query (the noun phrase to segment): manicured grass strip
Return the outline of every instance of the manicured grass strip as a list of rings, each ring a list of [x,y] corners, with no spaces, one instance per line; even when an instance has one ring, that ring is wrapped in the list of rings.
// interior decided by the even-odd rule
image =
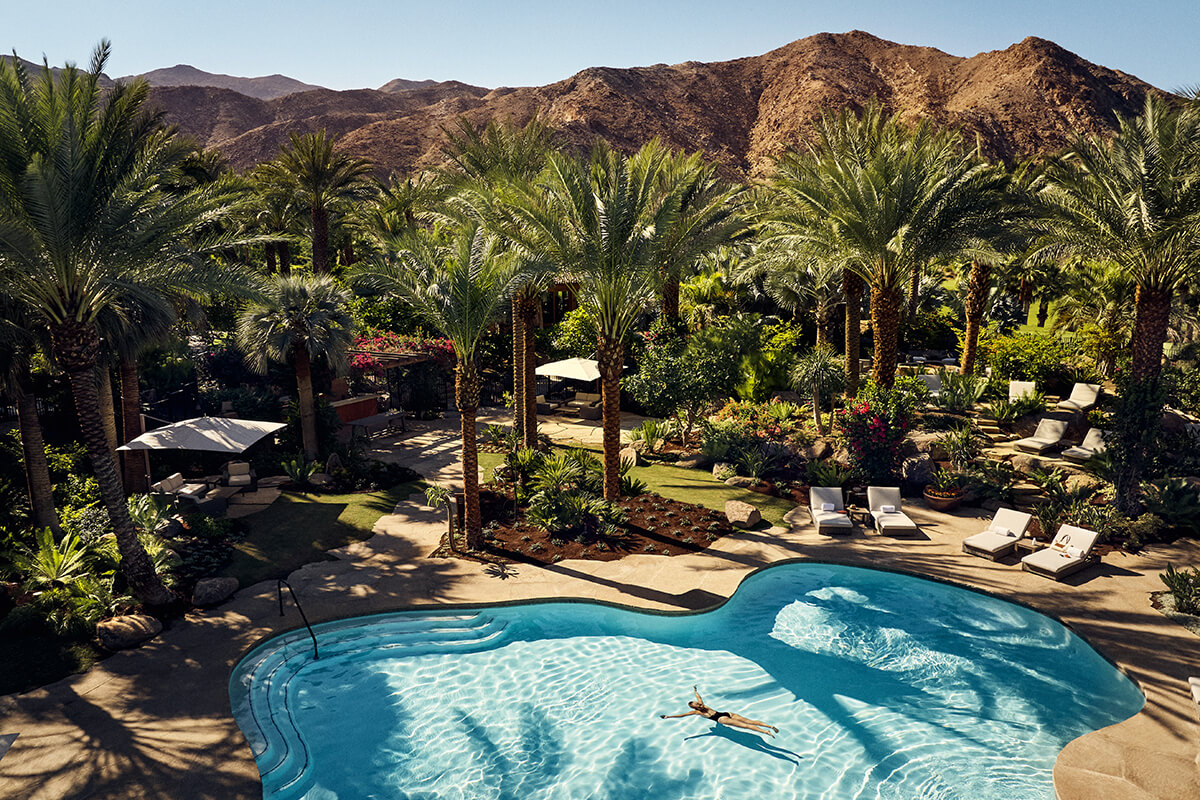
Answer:
[[[796,506],[791,501],[730,486],[718,481],[707,471],[681,468],[667,465],[657,464],[631,469],[631,474],[645,482],[650,490],[666,497],[685,502],[701,505],[723,512],[727,500],[739,500],[755,506],[765,520],[774,525],[784,525],[783,516]]]
[[[333,559],[326,551],[369,538],[380,517],[393,511],[397,503],[419,488],[419,483],[406,482],[386,490],[366,493],[334,494],[283,493],[268,509],[242,519],[249,531],[246,539],[235,546],[235,554],[222,574],[237,577],[243,587],[267,579],[283,577],[306,563]]]
[[[775,525],[784,525],[783,516],[795,507],[794,503],[784,499],[749,491],[741,488],[728,486],[714,479],[709,471],[685,469],[660,463],[632,469],[631,474],[646,483],[649,490],[673,499],[703,506],[723,512],[726,500],[738,500],[749,503],[759,509],[764,519]],[[503,455],[490,453],[479,453],[479,461],[485,479],[490,479],[493,468],[503,462]]]

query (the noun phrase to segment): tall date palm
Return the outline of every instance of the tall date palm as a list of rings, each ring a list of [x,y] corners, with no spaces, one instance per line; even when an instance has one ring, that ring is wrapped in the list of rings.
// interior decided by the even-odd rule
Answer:
[[[479,403],[480,383],[476,354],[481,336],[502,315],[503,309],[524,278],[512,254],[503,251],[500,240],[470,221],[441,232],[418,231],[400,244],[399,248],[372,263],[362,265],[355,270],[355,280],[375,290],[399,295],[408,301],[416,311],[451,342],[456,355],[455,398],[460,415],[462,446],[461,460],[465,500],[464,530],[468,547],[479,548],[482,544],[482,523],[480,513],[476,416]]]
[[[161,129],[161,117],[145,109],[148,87],[141,81],[102,89],[99,80],[110,51],[105,41],[95,51],[88,72],[70,65],[55,75],[47,66],[35,80],[16,61],[0,63],[0,286],[47,324],[54,359],[68,376],[83,437],[120,550],[122,570],[136,596],[152,607],[172,600],[140,542],[127,508],[122,483],[101,424],[96,376],[101,347],[96,318],[125,297],[155,297],[164,293],[198,294],[208,289],[239,286],[238,273],[230,268],[215,270],[205,254],[228,242],[204,241],[233,202],[220,183],[181,195],[164,190],[163,185],[193,149]]]

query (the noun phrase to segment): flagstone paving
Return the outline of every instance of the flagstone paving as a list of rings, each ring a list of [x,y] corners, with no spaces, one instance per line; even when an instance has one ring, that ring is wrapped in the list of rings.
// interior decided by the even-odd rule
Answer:
[[[442,535],[444,520],[416,494],[378,521],[375,537],[335,552],[339,560],[309,564],[288,576],[313,621],[421,605],[540,598],[590,598],[646,608],[701,609],[722,601],[751,571],[789,559],[807,559],[900,570],[982,589],[1022,602],[1062,619],[1134,679],[1148,696],[1145,709],[1131,719],[1076,739],[1059,754],[1053,778],[1063,800],[1173,800],[1200,796],[1200,769],[1197,765],[1197,711],[1186,685],[1187,675],[1200,675],[1200,640],[1150,607],[1149,593],[1162,588],[1158,575],[1167,564],[1200,565],[1200,546],[1195,541],[1151,548],[1139,555],[1110,553],[1101,567],[1082,572],[1059,584],[1021,571],[1014,561],[995,563],[962,555],[961,540],[984,526],[973,513],[938,514],[916,503],[905,509],[922,525],[922,537],[900,540],[861,530],[842,538],[820,537],[806,521],[793,527],[736,532],[705,552],[672,557],[633,555],[614,562],[566,561],[546,567],[489,565],[428,557]],[[25,694],[0,698],[0,736],[19,734],[0,764],[0,798],[257,798],[262,794],[251,752],[230,714],[227,681],[233,665],[255,642],[300,623],[293,608],[279,616],[274,582],[244,588],[225,604],[172,621],[161,635],[141,649],[114,654],[89,672]],[[383,456],[409,464],[443,482],[453,481],[457,455],[453,419],[418,425],[399,439],[374,443]]]

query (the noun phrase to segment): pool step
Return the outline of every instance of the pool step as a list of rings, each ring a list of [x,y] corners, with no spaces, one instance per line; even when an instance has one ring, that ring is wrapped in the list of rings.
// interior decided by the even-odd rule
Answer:
[[[262,776],[279,787],[278,797],[301,797],[307,789],[308,750],[295,725],[288,702],[294,679],[303,671],[321,670],[331,663],[367,653],[402,653],[407,656],[443,652],[470,652],[487,647],[494,647],[504,634],[506,623],[480,613],[462,614],[424,614],[389,618],[386,622],[369,617],[354,625],[337,624],[334,631],[326,624],[316,629],[322,659],[313,661],[307,631],[292,632],[277,640],[277,646],[266,650],[248,669],[240,670],[239,680],[246,689],[249,702],[236,709],[244,732],[252,726],[258,728],[257,736],[247,733]]]

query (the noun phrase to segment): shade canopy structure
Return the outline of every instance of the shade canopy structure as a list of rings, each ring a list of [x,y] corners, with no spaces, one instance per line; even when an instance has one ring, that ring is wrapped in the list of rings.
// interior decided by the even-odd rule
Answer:
[[[286,427],[285,423],[218,417],[199,417],[171,424],[142,434],[116,449],[125,451],[138,450],[157,450],[174,449],[193,450],[235,454],[241,453],[265,436]]]
[[[577,357],[559,361],[548,363],[536,368],[536,374],[542,376],[589,382],[600,379],[597,361]]]

